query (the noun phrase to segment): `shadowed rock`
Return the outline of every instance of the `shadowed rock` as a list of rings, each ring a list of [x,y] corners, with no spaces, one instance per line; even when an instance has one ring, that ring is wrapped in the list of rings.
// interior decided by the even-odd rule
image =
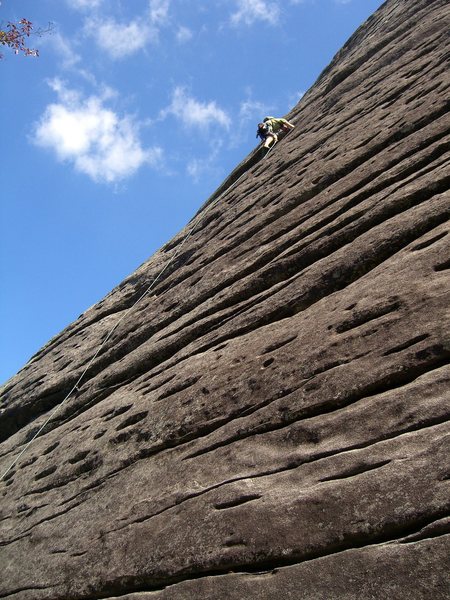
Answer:
[[[253,152],[230,176],[185,229],[101,301],[51,341],[2,389],[0,465],[3,473],[89,366],[78,386],[0,485],[0,597],[18,600],[121,598],[129,600],[281,598],[302,600],[439,599],[449,598],[449,340],[448,299],[449,237],[449,13],[447,0],[389,0],[355,33],[288,117],[298,126],[261,162]],[[90,365],[92,357],[120,318],[121,323]],[[157,277],[151,292],[127,312]]]

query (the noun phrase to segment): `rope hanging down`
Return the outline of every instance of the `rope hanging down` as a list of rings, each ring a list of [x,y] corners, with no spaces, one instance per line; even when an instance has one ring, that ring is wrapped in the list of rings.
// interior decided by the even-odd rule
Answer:
[[[207,205],[214,193],[203,204],[206,208],[203,213],[199,212],[197,220],[195,219],[190,229],[174,254],[161,271],[144,292],[124,313],[110,330],[87,365],[70,390],[64,398],[56,407],[27,443],[7,469],[0,477],[1,482],[6,476],[14,467],[33,442],[42,432],[48,424],[56,415],[78,387],[102,349],[119,326],[142,300],[148,295],[155,285],[180,253],[181,249],[190,238],[197,227],[205,217],[212,207],[215,206],[222,196],[233,188],[237,183],[248,171],[245,171],[226,189],[208,206]],[[269,155],[275,144],[269,148],[262,161]]]

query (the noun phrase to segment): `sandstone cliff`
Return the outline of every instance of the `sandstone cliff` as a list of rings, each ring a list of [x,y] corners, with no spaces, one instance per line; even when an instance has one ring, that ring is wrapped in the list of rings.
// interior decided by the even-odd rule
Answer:
[[[0,485],[0,598],[18,600],[122,598],[131,600],[244,599],[355,600],[449,598],[449,351],[448,303],[449,129],[449,6],[447,0],[389,0],[351,38],[288,117],[298,125],[263,162],[250,155],[199,214],[194,232],[191,224],[105,298],[52,340],[2,389],[0,465],[2,473],[72,387],[107,334],[172,259],[170,266],[104,345],[78,387]]]

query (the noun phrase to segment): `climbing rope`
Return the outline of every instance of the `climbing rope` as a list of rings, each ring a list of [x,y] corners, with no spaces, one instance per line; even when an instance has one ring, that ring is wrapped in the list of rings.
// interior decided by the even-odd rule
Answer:
[[[209,196],[202,206],[197,217],[193,222],[191,227],[176,251],[155,279],[151,283],[142,294],[125,312],[118,320],[108,333],[83,371],[64,398],[56,407],[27,443],[21,451],[0,478],[1,482],[6,476],[15,466],[34,441],[42,432],[49,423],[61,409],[71,396],[74,391],[77,390],[83,379],[102,349],[120,325],[134,309],[150,292],[180,253],[181,249],[190,238],[198,226],[213,206],[215,206],[225,193],[230,191],[248,171],[245,171],[208,206],[208,202],[214,197],[215,192]],[[275,145],[274,143],[265,155],[261,160],[266,159]],[[204,206],[206,207],[203,213],[201,212]]]

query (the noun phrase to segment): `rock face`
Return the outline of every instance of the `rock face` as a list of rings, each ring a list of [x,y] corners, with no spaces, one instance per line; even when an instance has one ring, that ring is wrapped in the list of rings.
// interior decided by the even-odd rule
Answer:
[[[49,343],[2,389],[0,466],[3,473],[81,375],[108,332],[122,319],[69,398],[1,483],[0,597],[15,600],[120,598],[145,600],[269,599],[348,600],[449,598],[449,367],[448,292],[449,140],[449,8],[447,0],[389,0],[355,33],[288,118],[298,125],[266,159],[258,162],[255,152],[242,163],[190,225],[100,302]],[[158,276],[153,288],[131,311],[126,312]]]

